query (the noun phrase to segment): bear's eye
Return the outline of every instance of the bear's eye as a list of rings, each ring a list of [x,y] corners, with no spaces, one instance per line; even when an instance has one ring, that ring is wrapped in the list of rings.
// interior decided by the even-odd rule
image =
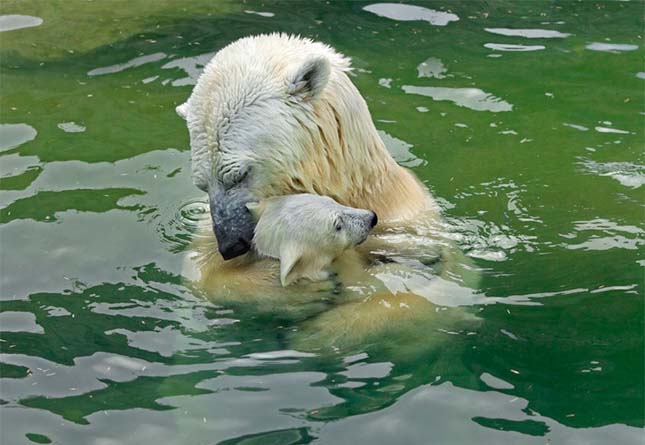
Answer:
[[[342,225],[340,221],[337,221],[335,225],[335,230],[337,231],[341,231],[342,229]]]
[[[251,168],[248,164],[244,164],[230,163],[231,164],[222,163],[219,174],[221,182],[222,182],[226,189],[231,188],[243,182],[249,175]]]

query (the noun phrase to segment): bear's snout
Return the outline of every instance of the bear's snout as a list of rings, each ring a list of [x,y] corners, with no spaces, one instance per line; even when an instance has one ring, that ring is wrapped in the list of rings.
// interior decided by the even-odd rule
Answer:
[[[250,243],[246,240],[242,238],[238,238],[236,242],[225,244],[220,244],[219,249],[220,253],[225,260],[231,259],[241,255],[249,251],[250,249]]]
[[[370,222],[370,227],[373,228],[377,225],[378,221],[378,217],[376,213],[372,211],[372,218]]]
[[[218,183],[209,189],[209,196],[211,216],[214,231],[218,244],[219,252],[225,260],[233,259],[249,251],[254,234],[255,224],[254,219],[246,204],[252,201],[247,189],[243,185],[226,189]]]

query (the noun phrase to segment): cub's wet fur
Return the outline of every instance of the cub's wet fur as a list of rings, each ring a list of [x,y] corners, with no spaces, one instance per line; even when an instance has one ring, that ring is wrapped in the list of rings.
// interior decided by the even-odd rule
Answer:
[[[254,248],[260,256],[280,259],[280,281],[283,286],[287,286],[301,279],[316,281],[327,280],[330,276],[328,267],[343,252],[364,242],[378,220],[376,214],[372,211],[344,206],[328,197],[309,194],[296,194],[269,198],[259,203],[251,203],[247,206],[257,220],[253,241]]]

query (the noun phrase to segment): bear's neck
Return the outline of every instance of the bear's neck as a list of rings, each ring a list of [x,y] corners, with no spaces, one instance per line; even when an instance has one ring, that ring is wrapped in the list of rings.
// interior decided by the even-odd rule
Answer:
[[[411,172],[397,165],[395,161],[390,158],[391,162],[383,168],[370,171],[362,171],[361,176],[365,178],[367,187],[362,188],[356,192],[350,192],[347,206],[367,208],[376,212],[383,223],[400,219],[407,220],[415,218],[418,214],[436,208],[426,189]],[[372,180],[368,179],[371,174]]]
[[[382,222],[411,218],[422,212],[438,210],[426,189],[418,180],[414,174],[398,165],[388,152],[373,123],[366,104],[350,80],[343,74],[344,79],[338,79],[334,88],[341,90],[331,94],[314,107],[316,126],[309,129],[313,145],[301,167],[306,171],[303,177],[310,178],[305,187],[310,192],[331,197],[345,205],[373,210]]]
[[[371,144],[355,150],[363,152],[362,157],[365,162],[354,162],[348,166],[346,173],[351,180],[346,184],[350,186],[338,191],[338,201],[349,206],[368,209],[376,212],[382,222],[412,219],[420,213],[436,208],[425,187],[421,184],[414,174],[397,164],[386,149],[376,130],[374,130],[374,139]]]

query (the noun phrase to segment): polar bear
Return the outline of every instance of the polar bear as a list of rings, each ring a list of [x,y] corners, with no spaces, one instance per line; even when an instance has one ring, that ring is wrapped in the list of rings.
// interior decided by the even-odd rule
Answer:
[[[219,50],[205,68],[188,100],[177,108],[177,113],[186,120],[190,136],[193,180],[196,186],[208,194],[212,224],[209,234],[200,235],[193,248],[198,285],[208,292],[215,290],[224,301],[252,298],[254,307],[293,307],[294,292],[265,293],[248,288],[268,289],[271,285],[276,262],[260,258],[251,250],[256,222],[246,205],[277,196],[306,193],[330,197],[342,205],[375,211],[380,223],[368,241],[342,255],[335,263],[347,292],[321,317],[307,319],[321,337],[327,332],[350,332],[358,338],[379,332],[379,324],[390,325],[392,319],[412,318],[409,314],[434,316],[436,302],[443,304],[454,298],[466,300],[478,280],[478,274],[454,243],[443,222],[437,205],[426,188],[412,172],[398,165],[387,150],[375,127],[366,103],[348,76],[351,70],[349,59],[325,44],[304,38],[279,33],[242,38]],[[339,326],[351,319],[356,329]],[[297,297],[304,299],[307,292],[301,291]]]
[[[371,229],[377,224],[378,218],[374,212],[340,205],[331,198],[309,194],[297,194],[270,198],[259,203],[249,203],[247,206],[257,221],[254,233],[253,246],[259,255],[280,260],[280,282],[285,287],[303,278],[313,281],[327,280],[330,276],[328,268],[335,259],[347,249],[362,244],[366,239]]]
[[[227,260],[243,254],[250,249],[254,223],[244,204],[278,195],[306,193],[328,196],[344,205],[373,210],[383,222],[412,221],[421,217],[438,219],[438,208],[426,189],[411,172],[398,165],[388,152],[378,134],[364,100],[347,75],[350,70],[350,60],[323,43],[283,34],[271,34],[243,38],[221,49],[206,66],[187,102],[177,107],[178,114],[186,119],[190,135],[193,180],[197,186],[209,195],[213,227],[222,257]]]

